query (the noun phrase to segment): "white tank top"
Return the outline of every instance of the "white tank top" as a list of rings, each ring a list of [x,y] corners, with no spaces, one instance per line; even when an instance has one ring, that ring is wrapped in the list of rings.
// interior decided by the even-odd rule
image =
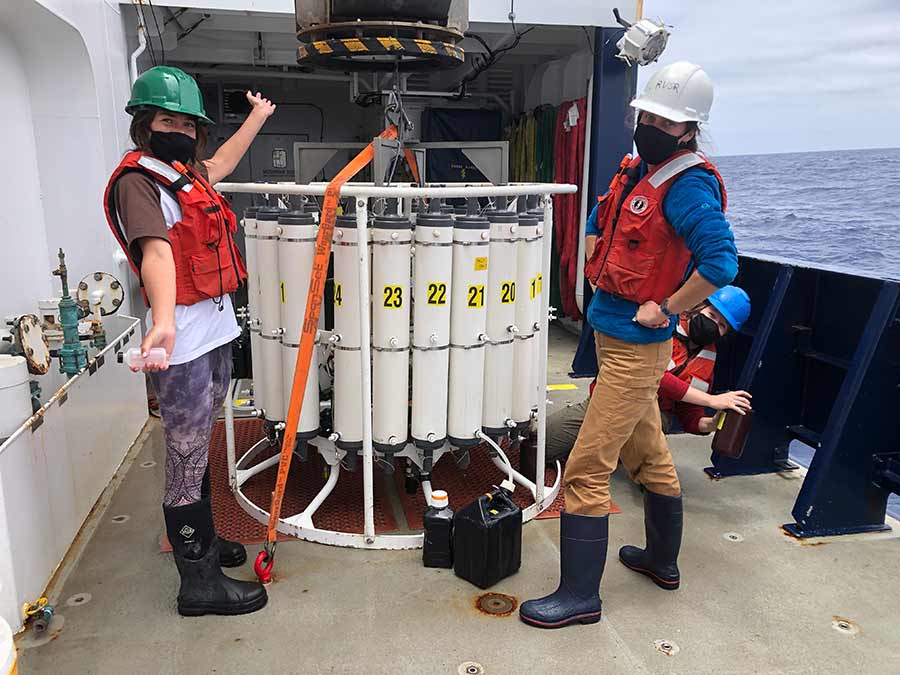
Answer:
[[[241,334],[236,320],[230,296],[226,294],[221,297],[221,312],[215,300],[207,299],[191,305],[175,305],[176,340],[174,350],[170,357],[170,366],[189,362],[233,340]],[[182,217],[180,206],[175,198],[164,188],[160,187],[160,205],[168,229],[172,228]],[[148,331],[152,326],[152,309],[147,312],[146,322]]]

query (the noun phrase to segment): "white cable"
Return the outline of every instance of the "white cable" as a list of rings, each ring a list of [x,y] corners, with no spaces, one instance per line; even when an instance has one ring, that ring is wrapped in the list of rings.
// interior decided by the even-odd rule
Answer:
[[[507,469],[508,476],[507,481],[510,487],[506,488],[511,492],[515,490],[514,471],[510,461],[498,444],[480,430],[476,431],[476,436],[490,445],[498,454],[502,459]],[[501,485],[501,487],[506,487],[505,485]]]

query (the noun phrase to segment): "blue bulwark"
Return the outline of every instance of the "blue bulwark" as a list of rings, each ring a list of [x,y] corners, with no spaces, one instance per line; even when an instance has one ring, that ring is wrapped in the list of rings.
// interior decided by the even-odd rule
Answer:
[[[829,270],[814,269],[742,257],[737,285],[747,290],[755,307],[750,320],[726,347],[718,349],[716,389],[746,389],[753,394],[754,418],[742,457],[733,460],[714,453],[708,473],[715,478],[781,471],[796,468],[787,459],[791,443],[809,446],[812,456],[806,476],[792,512],[795,522],[784,525],[786,531],[800,538],[885,530],[886,504],[891,493],[900,493],[900,424],[896,423],[900,402],[900,282],[862,277]]]

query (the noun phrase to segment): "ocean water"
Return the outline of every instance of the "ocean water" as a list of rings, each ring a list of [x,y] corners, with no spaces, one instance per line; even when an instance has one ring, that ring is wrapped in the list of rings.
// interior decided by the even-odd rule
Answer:
[[[825,266],[861,275],[900,279],[900,149],[732,156],[714,159],[725,181],[728,194],[727,216],[732,225],[740,253]],[[807,469],[811,463],[815,450],[794,440],[789,449],[791,459]],[[900,519],[900,496],[890,495],[887,511],[892,517]]]
[[[732,225],[740,253],[824,266],[862,275],[900,279],[900,148],[889,149],[758,155],[728,156],[713,159],[724,178],[728,194],[727,216]]]

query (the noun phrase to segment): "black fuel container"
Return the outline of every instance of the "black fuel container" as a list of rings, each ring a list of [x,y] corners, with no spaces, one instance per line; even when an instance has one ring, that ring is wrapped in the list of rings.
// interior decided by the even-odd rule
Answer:
[[[456,513],[454,520],[453,540],[454,556],[454,571],[456,575],[484,589],[517,572],[521,563],[522,512],[505,489],[500,488],[480,497]]]

